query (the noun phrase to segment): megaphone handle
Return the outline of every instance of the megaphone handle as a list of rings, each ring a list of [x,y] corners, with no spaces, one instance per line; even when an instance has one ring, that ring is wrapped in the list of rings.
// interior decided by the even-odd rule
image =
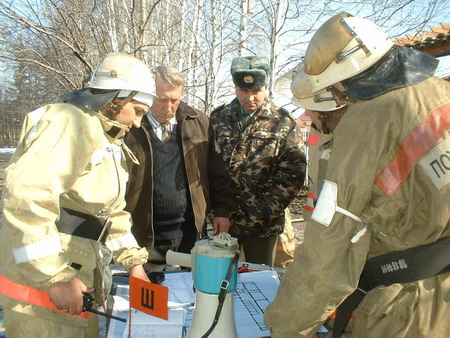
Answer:
[[[166,254],[166,263],[169,265],[180,265],[180,266],[192,268],[192,266],[191,255],[189,254],[177,252],[170,250],[168,250]]]

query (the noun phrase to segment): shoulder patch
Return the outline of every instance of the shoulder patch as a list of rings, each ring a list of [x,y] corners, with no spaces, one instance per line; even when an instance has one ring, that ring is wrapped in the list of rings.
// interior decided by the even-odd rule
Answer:
[[[439,190],[450,182],[450,138],[448,138],[442,142],[428,152],[419,162],[419,164],[432,181],[438,191]]]

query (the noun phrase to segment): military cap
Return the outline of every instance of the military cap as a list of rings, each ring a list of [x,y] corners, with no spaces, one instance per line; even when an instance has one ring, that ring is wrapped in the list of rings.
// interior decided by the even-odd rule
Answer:
[[[231,69],[230,69],[234,84],[239,88],[256,90],[262,88],[268,82],[269,70],[270,70],[268,58],[264,57],[252,56],[248,56],[246,57],[236,57],[232,60]]]

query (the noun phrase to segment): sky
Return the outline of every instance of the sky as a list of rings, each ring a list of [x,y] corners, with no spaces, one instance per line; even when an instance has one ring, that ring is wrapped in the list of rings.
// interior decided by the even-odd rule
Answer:
[[[441,57],[438,58],[438,60],[440,60],[437,71],[436,72],[436,76],[441,77],[450,76],[450,54],[449,56]]]

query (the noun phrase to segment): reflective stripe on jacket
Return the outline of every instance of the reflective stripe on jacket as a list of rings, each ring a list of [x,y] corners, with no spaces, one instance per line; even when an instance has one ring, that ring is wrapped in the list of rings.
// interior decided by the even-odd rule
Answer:
[[[38,306],[47,308],[51,310],[56,311],[62,314],[70,315],[62,310],[58,310],[54,304],[50,300],[49,296],[46,292],[13,282],[5,277],[0,275],[0,293],[10,298],[15,299],[20,301]],[[88,318],[91,313],[86,311],[76,316],[84,318]]]

